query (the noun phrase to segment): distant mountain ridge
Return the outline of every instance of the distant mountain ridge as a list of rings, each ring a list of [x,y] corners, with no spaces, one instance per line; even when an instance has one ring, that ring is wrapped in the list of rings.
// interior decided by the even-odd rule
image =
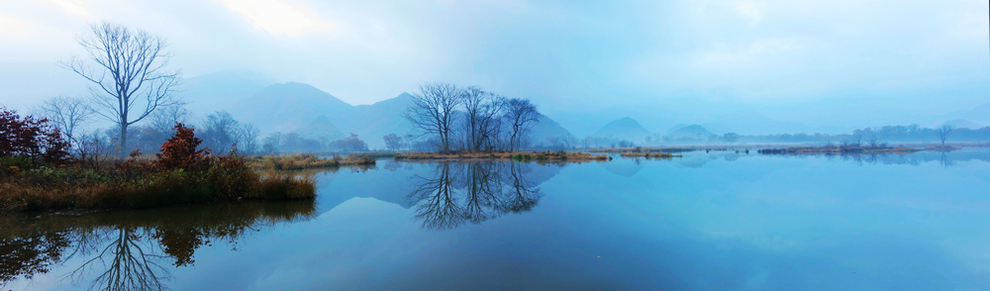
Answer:
[[[414,97],[407,93],[369,105],[351,105],[330,94],[308,84],[293,82],[264,85],[264,80],[226,73],[218,73],[193,78],[187,84],[187,95],[196,115],[203,116],[217,110],[227,110],[239,121],[253,124],[265,135],[272,132],[296,133],[305,138],[319,140],[336,140],[355,133],[372,148],[384,148],[383,136],[392,133],[402,136],[412,132],[413,128],[405,116],[406,110],[413,102]],[[531,139],[534,145],[548,145],[559,140],[576,141],[576,137],[550,118],[542,115],[531,130]],[[226,87],[236,88],[226,91],[220,89]]]
[[[608,123],[594,133],[593,137],[608,138],[638,142],[645,140],[645,139],[652,134],[644,128],[639,122],[629,117],[624,117]]]

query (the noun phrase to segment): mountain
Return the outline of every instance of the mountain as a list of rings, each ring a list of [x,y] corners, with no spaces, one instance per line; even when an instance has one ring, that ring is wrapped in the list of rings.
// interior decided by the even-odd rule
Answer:
[[[289,82],[262,87],[248,97],[230,106],[228,110],[237,120],[253,124],[262,131],[262,135],[277,131],[285,133],[294,132],[305,138],[334,140],[346,137],[351,133],[357,134],[359,138],[367,143],[370,148],[384,148],[383,136],[393,133],[403,136],[412,132],[412,125],[405,117],[406,110],[413,102],[414,97],[407,93],[369,105],[352,106],[327,93],[307,84]],[[541,115],[533,128],[530,136],[535,144],[548,146],[565,141],[574,144],[577,140],[575,136],[548,117]],[[225,80],[242,80],[229,78]]]
[[[640,141],[644,140],[648,136],[652,134],[644,128],[640,123],[629,117],[625,117],[620,119],[610,122],[595,132],[593,136],[598,137],[611,138],[620,139],[618,140]]]
[[[340,124],[336,117],[349,113],[355,107],[335,97],[308,84],[290,82],[272,85],[263,88],[252,96],[233,105],[230,111],[238,120],[251,123],[258,127],[262,132],[270,132],[274,131],[289,132],[300,130],[321,116],[327,116],[332,123]]]
[[[384,147],[383,136],[393,133],[402,136],[412,131],[412,125],[405,117],[406,109],[413,103],[413,96],[407,93],[403,93],[396,97],[378,102],[370,105],[359,105],[354,107],[351,113],[340,116],[339,120],[331,119],[342,128],[355,133],[372,148],[380,148]]]
[[[188,103],[186,107],[194,114],[198,116],[203,116],[216,111],[225,110],[230,111],[231,106],[255,94],[267,86],[275,83],[273,79],[260,73],[248,71],[221,71],[186,79],[180,84],[178,96]]]
[[[695,124],[693,125],[679,125],[674,127],[669,130],[665,136],[669,139],[679,140],[682,139],[702,140],[707,139],[707,137],[714,134],[700,125]]]
[[[957,128],[978,129],[984,127],[984,125],[976,123],[973,122],[968,120],[962,119],[954,119],[956,120],[951,120],[944,123],[941,125],[949,125],[955,127],[953,128]]]
[[[303,128],[297,131],[301,137],[316,140],[325,140],[329,141],[341,139],[346,137],[344,133],[339,130],[326,116],[321,116]]]
[[[981,127],[990,125],[990,103],[986,103],[969,110],[965,110],[959,111],[945,115],[940,118],[944,122],[938,123],[938,125],[945,124],[958,125],[953,123],[963,122],[958,126],[972,128],[972,126]]]
[[[755,110],[748,110],[735,112],[718,116],[711,122],[703,123],[704,127],[714,132],[723,133],[732,132],[740,134],[746,134],[757,135],[782,133],[811,132],[816,130],[802,124],[795,122],[783,122],[770,118]]]
[[[541,114],[536,123],[530,131],[530,138],[534,146],[541,147],[549,147],[566,144],[575,145],[578,141],[577,137],[563,127],[557,122],[544,115]]]

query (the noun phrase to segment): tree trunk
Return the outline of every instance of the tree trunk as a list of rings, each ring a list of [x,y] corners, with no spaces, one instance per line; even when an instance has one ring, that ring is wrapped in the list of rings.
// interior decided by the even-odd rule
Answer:
[[[119,150],[119,154],[121,158],[126,158],[129,153],[127,149],[127,130],[128,126],[125,121],[120,124]]]

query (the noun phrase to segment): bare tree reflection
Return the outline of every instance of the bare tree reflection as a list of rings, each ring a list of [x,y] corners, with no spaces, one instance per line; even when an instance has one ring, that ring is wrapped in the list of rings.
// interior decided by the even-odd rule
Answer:
[[[502,161],[487,161],[485,162],[459,163],[442,162],[437,164],[432,177],[414,176],[418,182],[415,188],[408,196],[412,204],[416,206],[416,219],[423,220],[423,226],[430,229],[447,229],[456,227],[466,222],[477,223],[496,218],[507,213],[517,213],[531,210],[542,195],[539,190],[525,179],[525,171],[532,165]]]
[[[89,290],[163,290],[167,289],[161,282],[168,277],[157,275],[163,273],[167,274],[169,272],[157,262],[168,257],[147,252],[142,244],[142,237],[132,228],[121,228],[114,230],[117,234],[115,239],[108,244],[98,256],[88,260],[69,275],[74,278],[83,278],[88,269],[106,269],[93,280]],[[96,266],[97,261],[102,265]]]
[[[942,151],[940,157],[940,163],[944,168],[948,168],[954,166],[955,164],[954,160],[949,157],[945,151]]]

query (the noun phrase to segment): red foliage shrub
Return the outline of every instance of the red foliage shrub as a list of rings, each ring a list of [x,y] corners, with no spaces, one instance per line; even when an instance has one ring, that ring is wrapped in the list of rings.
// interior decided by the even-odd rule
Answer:
[[[64,161],[69,154],[70,143],[62,137],[59,130],[47,119],[37,119],[31,116],[20,117],[15,111],[0,108],[0,156],[24,156],[43,161],[57,163]]]
[[[166,169],[189,168],[206,164],[205,156],[209,154],[209,150],[201,150],[197,151],[197,147],[202,143],[202,140],[194,136],[194,129],[185,127],[182,123],[176,123],[175,129],[176,133],[161,146],[161,153],[157,154],[157,165]]]

